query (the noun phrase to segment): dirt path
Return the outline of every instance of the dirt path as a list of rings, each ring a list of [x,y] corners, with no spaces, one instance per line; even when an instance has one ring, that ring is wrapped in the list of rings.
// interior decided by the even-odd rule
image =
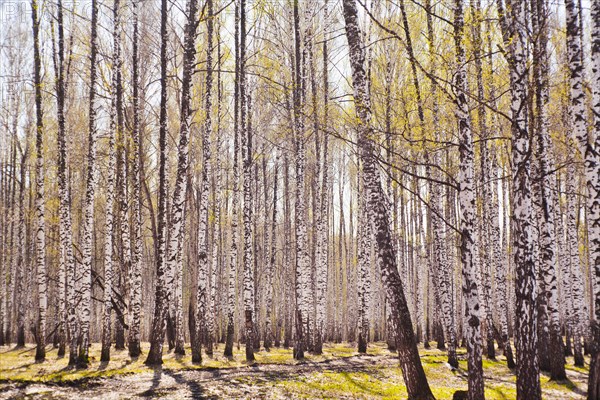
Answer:
[[[310,362],[294,365],[256,365],[238,368],[228,368],[193,370],[180,370],[176,371],[158,368],[152,372],[86,380],[74,384],[6,383],[0,384],[0,399],[101,399],[105,400],[122,399],[144,399],[156,397],[174,399],[219,399],[223,398],[250,399],[266,398],[270,399],[285,398],[285,393],[274,386],[277,381],[293,379],[316,372],[353,372],[366,371],[371,367],[397,364],[397,358],[392,356],[354,356],[319,362]]]

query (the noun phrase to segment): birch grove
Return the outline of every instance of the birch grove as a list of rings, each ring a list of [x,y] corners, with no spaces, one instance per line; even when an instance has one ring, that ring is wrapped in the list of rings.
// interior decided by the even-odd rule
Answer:
[[[30,356],[41,366],[63,358],[72,370],[94,370],[96,361],[112,366],[123,358],[155,368],[174,359],[208,367],[222,359],[255,365],[286,350],[286,369],[338,357],[341,344],[362,363],[367,355],[393,354],[402,378],[397,382],[409,399],[446,398],[427,362],[438,356],[445,375],[463,378],[454,399],[496,398],[490,367],[507,371],[517,399],[553,398],[551,385],[566,386],[576,373],[585,373],[587,382],[576,394],[600,400],[600,1],[496,0],[411,1],[343,0],[286,0],[274,3],[251,0],[92,0],[88,3],[32,0],[23,4],[25,18],[1,14],[14,22],[0,26],[0,129],[0,351],[36,345]]]

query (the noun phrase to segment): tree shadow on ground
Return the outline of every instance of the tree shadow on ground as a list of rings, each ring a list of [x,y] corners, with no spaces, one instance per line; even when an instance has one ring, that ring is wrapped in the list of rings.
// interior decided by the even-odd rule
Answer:
[[[193,379],[186,379],[181,372],[167,370],[169,371],[165,371],[165,374],[172,377],[179,385],[186,385],[190,391],[192,398],[197,399],[218,399],[218,396],[205,396],[205,390]]]
[[[579,395],[583,396],[587,395],[587,391],[585,391],[578,387],[574,382],[567,378],[567,379],[564,380],[554,381],[556,384],[562,386]]]
[[[158,393],[156,393],[156,390],[159,386],[162,378],[162,374],[163,370],[162,365],[157,366],[153,367],[152,368],[154,372],[151,386],[148,390],[140,393],[139,396],[146,397],[157,397]]]

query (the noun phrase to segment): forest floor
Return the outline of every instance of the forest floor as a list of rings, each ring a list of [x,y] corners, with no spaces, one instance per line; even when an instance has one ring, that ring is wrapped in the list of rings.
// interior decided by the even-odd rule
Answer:
[[[185,356],[176,356],[172,352],[165,355],[163,367],[150,369],[143,364],[149,345],[141,346],[144,354],[136,360],[130,359],[126,350],[111,350],[111,363],[99,363],[100,344],[93,344],[90,353],[92,362],[89,368],[82,370],[68,369],[68,357],[58,358],[56,349],[49,350],[46,363],[34,363],[35,348],[31,344],[24,348],[0,347],[0,399],[146,399],[150,398],[183,399],[397,399],[407,398],[396,354],[389,353],[384,343],[369,344],[368,355],[358,355],[356,347],[345,344],[324,345],[323,356],[308,355],[305,361],[299,362],[292,359],[292,350],[279,348],[256,353],[256,362],[252,364],[245,363],[244,348],[235,348],[233,360],[222,357],[223,345],[218,346],[213,357],[204,356],[202,365],[192,365],[189,347]],[[459,349],[460,367],[453,372],[446,362],[445,352],[435,349],[424,349],[420,347],[421,359],[432,390],[437,399],[451,399],[455,390],[467,390],[465,350]],[[483,359],[487,399],[514,399],[516,395],[514,371],[507,369],[504,358],[501,354],[496,361]],[[588,368],[573,367],[571,357],[567,369],[568,381],[552,383],[544,373],[541,377],[544,399],[584,399],[586,391]]]

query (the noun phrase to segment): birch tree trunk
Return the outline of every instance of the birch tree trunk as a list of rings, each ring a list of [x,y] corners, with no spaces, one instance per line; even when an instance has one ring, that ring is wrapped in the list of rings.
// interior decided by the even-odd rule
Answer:
[[[25,347],[25,296],[24,289],[27,276],[26,256],[27,248],[26,238],[25,205],[25,184],[27,166],[26,165],[28,157],[28,146],[23,150],[20,144],[19,147],[21,154],[19,173],[19,192],[17,209],[14,211],[18,214],[17,243],[16,271],[10,279],[14,279],[14,296],[16,309],[17,347]],[[16,142],[18,140],[17,136],[16,121],[17,117],[15,114],[15,128],[14,133]],[[13,174],[13,179],[17,179],[16,174]],[[25,139],[27,143],[27,136]]]
[[[4,346],[6,344],[5,335],[5,322],[8,322],[7,303],[8,298],[7,294],[6,279],[6,267],[9,261],[8,240],[4,241],[0,241],[0,290],[0,345]],[[8,176],[9,154],[2,156],[2,162],[0,169],[2,172],[0,179],[0,187],[2,190],[2,194],[0,197],[2,201],[2,231],[3,237],[8,238],[9,226],[9,220],[10,188]],[[38,136],[36,131],[36,148]]]
[[[502,349],[507,361],[508,368],[513,369],[515,366],[512,348],[509,336],[508,315],[508,293],[507,274],[509,262],[508,248],[504,248],[503,243],[507,243],[507,239],[509,235],[508,229],[503,229],[503,233],[501,237],[501,227],[499,218],[500,206],[503,203],[503,212],[509,207],[509,203],[504,203],[502,198],[500,198],[498,187],[498,171],[499,169],[496,143],[492,143],[490,147],[490,166],[491,200],[492,204],[491,209],[490,235],[492,239],[492,258],[495,264],[495,280],[496,284],[495,297],[495,305],[500,327],[500,340],[498,344]],[[489,91],[489,97],[493,106],[496,107],[496,89],[492,80]],[[500,125],[496,114],[492,114],[492,131],[494,132],[500,129]],[[487,50],[492,55],[492,44],[491,28],[488,28],[487,43]],[[493,76],[496,72],[495,65],[493,61],[493,57],[488,58],[490,72]],[[505,227],[508,227],[506,218],[504,222]]]
[[[571,164],[567,167],[566,184],[566,218],[567,222],[566,227],[566,241],[569,266],[569,280],[568,282],[572,298],[572,313],[568,325],[571,329],[573,340],[574,364],[577,366],[583,366],[584,360],[582,345],[581,341],[583,337],[583,325],[586,317],[584,313],[584,285],[580,262],[578,234],[577,217],[579,210],[577,198],[578,194],[576,183],[577,182],[575,165]]]
[[[363,174],[359,174],[360,186],[358,199],[359,205],[358,238],[358,322],[358,353],[367,353],[367,344],[369,340],[369,300],[371,285],[369,274],[370,266],[370,262],[371,238],[372,234],[368,212],[368,199],[369,195],[368,190],[365,184]]]
[[[46,356],[46,320],[48,297],[46,263],[46,251],[44,189],[44,135],[42,95],[41,62],[39,33],[40,23],[37,0],[32,0],[31,4],[32,10],[32,21],[34,56],[34,73],[36,120],[36,168],[35,172],[36,178],[35,211],[36,223],[35,246],[35,261],[37,273],[38,297],[38,316],[36,328],[36,349],[35,360],[39,362],[44,361]],[[3,344],[3,318],[0,318],[0,344]],[[4,248],[2,248],[2,257],[4,252]],[[0,286],[4,286],[1,281]]]
[[[200,346],[203,339],[208,339],[206,327],[208,278],[209,273],[208,262],[208,238],[209,228],[208,223],[209,179],[211,175],[210,148],[210,137],[212,130],[212,87],[213,73],[212,69],[213,33],[213,7],[212,0],[207,0],[207,7],[207,61],[205,107],[205,121],[202,138],[202,148],[203,152],[200,193],[200,205],[198,231],[198,272],[197,303],[196,307],[197,311],[195,333],[196,340],[192,348],[193,362],[201,362],[201,351]]]
[[[133,252],[129,277],[130,287],[129,322],[128,347],[130,357],[135,358],[141,354],[140,339],[140,332],[142,301],[142,262],[143,252],[142,229],[141,190],[142,175],[141,170],[141,162],[142,154],[140,132],[139,82],[139,41],[138,18],[138,0],[132,0],[133,27],[132,50],[133,121],[132,138],[133,165],[132,172],[132,202],[133,224],[132,234],[133,238]]]
[[[211,292],[209,304],[208,322],[209,328],[209,338],[207,342],[207,355],[213,356],[212,342],[219,340],[217,334],[217,327],[219,319],[221,303],[223,299],[222,292],[218,289],[222,287],[223,277],[223,231],[221,222],[223,205],[222,199],[224,196],[222,178],[222,163],[219,158],[216,158],[215,172],[212,177],[213,181],[213,202],[214,216],[212,249],[211,276]],[[221,130],[222,122],[222,82],[220,73],[221,65],[221,49],[220,36],[221,22],[217,17],[216,37],[217,43],[217,79],[216,84],[217,96],[217,120],[216,133],[215,154],[221,154],[222,144],[222,134]],[[225,196],[225,205],[229,202]],[[227,207],[225,207],[225,216],[227,216]],[[210,48],[214,49],[212,43]]]
[[[92,282],[92,245],[94,220],[94,201],[97,182],[96,162],[97,144],[96,109],[95,97],[97,46],[97,2],[93,0],[92,5],[90,49],[90,74],[89,111],[89,126],[87,166],[86,191],[83,209],[83,218],[82,267],[79,298],[81,298],[81,340],[78,358],[78,363],[81,368],[89,366],[90,325]],[[115,26],[118,26],[116,13],[115,15]]]
[[[10,344],[13,336],[13,318],[15,287],[15,273],[17,256],[16,247],[16,231],[15,227],[17,219],[17,214],[18,207],[15,202],[17,177],[16,179],[16,156],[17,150],[16,135],[13,133],[11,142],[9,192],[9,203],[8,220],[10,220],[10,225],[8,237],[9,261],[7,264],[9,270],[5,272],[6,296],[6,313],[7,320],[5,334],[6,344]]]
[[[182,293],[181,283],[182,275],[182,246],[185,236],[184,224],[185,216],[189,158],[189,134],[192,121],[191,99],[192,75],[196,59],[196,50],[195,45],[197,26],[196,15],[198,11],[197,0],[191,0],[187,2],[186,12],[187,18],[184,32],[184,49],[180,120],[180,135],[179,139],[177,172],[171,209],[171,219],[169,229],[169,242],[167,248],[167,268],[170,272],[167,276],[166,287],[172,289],[166,289],[174,296],[173,300],[167,293],[167,304],[175,303],[175,324],[176,344],[175,353],[184,354],[183,342]]]
[[[270,258],[267,262],[266,300],[265,303],[266,312],[265,319],[265,335],[264,344],[265,350],[269,351],[270,349],[273,336],[273,331],[272,310],[273,306],[274,284],[273,280],[276,267],[276,244],[277,240],[276,235],[277,211],[278,178],[279,164],[279,153],[276,158],[274,166],[273,187],[272,217],[271,226],[271,231]],[[265,246],[268,246],[267,242],[265,242]],[[264,229],[267,229],[266,224]],[[265,203],[265,209],[267,208]]]
[[[600,180],[596,174],[596,179],[591,186],[595,187],[594,191],[588,191],[588,204],[592,203],[587,211],[589,228],[588,235],[590,254],[590,265],[594,279],[594,318],[592,325],[593,343],[592,341],[590,371],[588,385],[588,399],[600,399]],[[593,59],[592,68],[592,106],[594,117],[593,135],[595,138],[593,146],[597,155],[600,151],[600,0],[592,0],[591,11],[592,29],[591,61]]]
[[[228,314],[226,342],[224,353],[225,357],[233,357],[233,348],[235,321],[236,282],[238,258],[238,247],[239,235],[238,222],[240,174],[239,173],[239,110],[239,49],[239,6],[237,1],[235,7],[235,69],[234,92],[234,134],[233,157],[233,191],[232,208],[231,231],[232,238],[231,243],[230,254],[228,288]]]
[[[581,40],[582,31],[581,10],[577,8],[574,0],[566,0],[567,50],[570,75],[570,101],[568,111],[570,120],[571,136],[578,148],[584,163],[584,169],[586,181],[587,195],[586,207],[588,215],[588,234],[590,245],[590,259],[594,267],[596,278],[596,286],[600,283],[600,161],[599,149],[595,147],[598,138],[594,139],[594,133],[589,137],[586,118],[586,98],[583,85],[584,81],[583,51]],[[575,365],[582,365],[581,344],[578,336],[582,334],[582,320],[575,322],[574,332],[575,346]],[[579,304],[578,295],[573,298],[576,315],[582,311],[578,307],[583,307],[583,303]],[[573,253],[571,271],[574,275],[580,273],[573,264],[575,261]],[[595,301],[600,302],[600,288],[596,287],[596,297]],[[577,235],[575,231],[574,243],[568,243],[572,245],[576,244]],[[568,188],[572,182],[567,181]],[[580,294],[574,292],[574,296]],[[597,60],[592,60],[596,64]],[[595,132],[596,137],[599,132]]]
[[[107,180],[106,191],[105,231],[104,248],[104,306],[102,324],[102,340],[101,361],[110,361],[111,334],[112,325],[111,318],[113,294],[115,282],[115,277],[113,260],[114,234],[114,213],[116,184],[115,179],[117,168],[116,139],[122,126],[119,122],[118,112],[119,102],[117,91],[120,82],[119,71],[121,66],[120,23],[120,0],[115,0],[113,7],[114,30],[113,35],[113,68],[110,119]]]
[[[483,18],[480,0],[471,0],[471,10],[473,21],[473,56],[475,60],[477,95],[479,103],[477,107],[480,155],[481,191],[481,199],[482,209],[481,218],[479,222],[481,235],[480,240],[480,266],[481,272],[483,301],[485,308],[485,315],[486,351],[488,359],[495,359],[494,334],[491,293],[492,289],[490,235],[490,197],[489,193],[490,179],[488,142],[489,132],[486,117],[485,99],[483,81],[483,69],[481,57],[482,51],[482,45],[481,25]]]
[[[356,111],[358,116],[359,130],[358,146],[365,176],[365,183],[369,192],[370,215],[374,222],[378,253],[382,277],[391,306],[397,330],[396,337],[401,366],[409,397],[417,399],[433,399],[423,368],[421,364],[411,323],[411,319],[397,267],[395,253],[393,247],[386,201],[382,189],[380,176],[375,165],[373,144],[370,138],[372,134],[370,102],[364,66],[365,52],[362,42],[362,34],[359,27],[356,3],[354,0],[343,0],[343,6],[346,34],[348,42]]]
[[[303,95],[304,79],[304,74],[301,67],[302,63],[300,31],[299,0],[294,0],[293,6],[294,32],[294,76],[293,107],[294,111],[295,147],[296,156],[295,163],[296,174],[295,213],[296,259],[295,269],[296,285],[296,307],[295,316],[296,334],[294,350],[294,358],[299,360],[304,358],[304,351],[308,349],[309,325],[309,315],[310,309],[309,304],[310,268],[308,257],[308,248],[305,201],[305,167],[306,161],[304,137]]]
[[[115,132],[117,161],[116,166],[116,200],[118,220],[117,229],[114,233],[118,244],[118,268],[113,268],[113,290],[115,297],[119,300],[113,303],[117,317],[115,321],[115,349],[120,350],[125,349],[125,321],[122,317],[125,313],[128,283],[125,278],[130,269],[131,263],[131,248],[130,239],[128,185],[128,164],[127,147],[125,136],[123,70],[122,45],[122,30],[120,14],[122,6],[119,0],[119,4],[115,5],[117,14],[115,21],[115,44],[118,50],[115,64],[113,65],[114,83],[113,89],[116,101],[116,128]]]
[[[243,165],[243,213],[244,241],[243,262],[244,266],[243,287],[245,331],[246,349],[246,361],[254,361],[254,320],[255,298],[253,262],[252,221],[252,189],[251,185],[252,175],[252,132],[247,121],[249,117],[248,97],[246,87],[246,73],[245,69],[246,61],[246,17],[245,0],[240,0],[240,39],[239,43],[240,53],[239,89],[240,103],[240,128]]]
[[[286,298],[291,302],[294,298],[292,287],[293,287],[293,279],[294,275],[291,264],[291,225],[290,176],[290,164],[287,154],[284,154],[284,174],[283,178],[284,182],[283,192],[284,202],[283,208],[284,224],[284,234],[283,275],[290,278],[285,279],[284,284],[284,293]],[[294,308],[286,301],[284,312],[285,316],[284,329],[284,348],[289,348],[292,338]]]
[[[316,263],[316,324],[314,351],[315,354],[322,354],[322,347],[325,333],[327,298],[326,299],[328,271],[328,228],[329,224],[328,211],[329,177],[329,163],[328,154],[329,140],[328,136],[329,100],[328,48],[328,42],[329,38],[327,30],[328,28],[325,28],[323,44],[323,117],[322,123],[324,135],[323,134],[322,181],[320,189],[320,198],[318,202],[317,236]],[[324,17],[324,25],[327,27],[329,22],[328,0],[325,0],[323,9]]]
[[[526,2],[522,0],[507,1],[506,14],[502,0],[498,0],[498,9],[504,42],[508,52],[508,58],[511,92],[512,172],[513,208],[512,219],[515,271],[516,314],[521,317],[515,319],[515,341],[517,357],[517,399],[541,399],[541,391],[539,375],[536,298],[537,294],[535,266],[533,260],[533,215],[531,196],[530,161],[530,136],[528,124],[529,115],[528,102],[527,35],[525,31],[526,21]]]
[[[58,45],[57,63],[55,63],[58,134],[57,138],[58,150],[59,220],[59,226],[60,244],[62,256],[60,269],[64,272],[63,276],[65,288],[66,303],[65,312],[69,337],[69,365],[75,365],[77,361],[78,326],[76,313],[75,270],[72,242],[72,231],[70,202],[67,178],[67,157],[64,107],[65,103],[64,60],[64,33],[62,0],[58,0],[57,7]]]
[[[104,304],[102,322],[102,338],[101,361],[106,362],[110,360],[110,353],[112,330],[111,314],[112,310],[112,296],[114,279],[113,266],[114,230],[115,232],[114,214],[116,181],[115,183],[117,157],[116,152],[116,143],[117,131],[120,127],[117,116],[118,110],[118,104],[116,90],[118,83],[117,68],[120,64],[120,43],[118,30],[120,18],[119,11],[119,0],[115,0],[113,6],[114,31],[113,34],[113,65],[114,69],[112,78],[110,120],[108,151],[108,164],[106,190],[105,230],[104,245]]]
[[[549,101],[548,62],[548,7],[545,0],[537,0],[536,5],[536,14],[537,20],[533,22],[537,29],[537,39],[534,46],[536,64],[534,64],[536,84],[537,134],[537,142],[536,155],[538,163],[539,181],[538,208],[542,217],[540,221],[540,249],[542,262],[540,268],[545,291],[541,294],[545,297],[548,319],[549,361],[552,380],[562,380],[566,378],[564,353],[560,328],[559,298],[556,274],[557,259],[556,254],[555,200],[556,184],[551,172],[555,170],[554,164],[549,154],[552,145],[549,133],[549,124],[547,112],[547,106]]]
[[[474,162],[473,139],[467,101],[466,59],[463,44],[464,21],[463,8],[463,0],[456,0],[454,6],[454,38],[455,42],[457,71],[455,76],[456,98],[456,114],[459,131],[459,153],[460,157],[459,174],[459,203],[461,211],[460,219],[461,259],[462,264],[465,328],[465,336],[467,344],[469,377],[468,382],[468,398],[472,400],[484,398],[484,384],[483,377],[479,293],[479,280],[477,276],[475,261],[475,216],[476,212],[474,182]]]
[[[430,181],[429,188],[431,195],[430,202],[434,212],[430,212],[433,241],[434,258],[438,267],[431,268],[432,275],[439,284],[440,301],[442,308],[444,326],[448,343],[448,362],[453,368],[458,368],[458,360],[456,354],[456,348],[457,342],[454,315],[454,305],[451,282],[452,275],[447,257],[446,246],[446,230],[445,223],[440,217],[444,209],[441,191],[438,183]],[[430,0],[426,0],[427,16],[427,35],[429,43],[430,65],[435,75],[434,47],[435,39],[431,14],[433,10]],[[432,110],[434,127],[439,127],[439,119],[438,90],[436,81],[432,81],[432,90],[433,106]],[[439,150],[433,152],[432,165],[441,165],[441,159]],[[436,128],[434,138],[440,140],[440,132]],[[427,175],[431,176],[431,168],[427,165],[426,170]],[[433,176],[439,180],[441,175],[437,173]]]
[[[166,189],[167,183],[166,179],[167,125],[167,43],[168,39],[167,26],[168,11],[167,6],[167,0],[161,0],[161,13],[160,34],[161,38],[160,61],[160,82],[161,86],[159,124],[159,185],[157,217],[158,221],[158,241],[155,245],[157,251],[156,260],[155,302],[150,337],[150,349],[145,364],[150,365],[162,365],[162,351],[165,332],[167,307],[165,271],[166,272],[165,260],[166,234],[165,224],[166,220]]]

